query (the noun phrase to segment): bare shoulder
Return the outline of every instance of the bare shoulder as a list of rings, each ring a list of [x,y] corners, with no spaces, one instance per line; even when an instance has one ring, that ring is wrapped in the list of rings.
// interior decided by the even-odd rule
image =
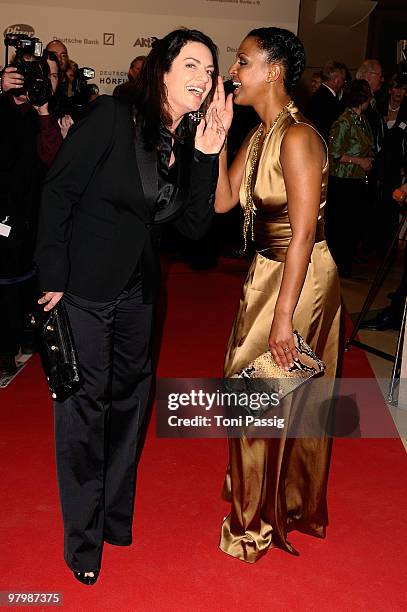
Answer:
[[[282,146],[289,147],[309,147],[317,149],[324,150],[324,141],[318,132],[310,124],[303,122],[305,123],[295,123],[288,128],[284,136]]]
[[[302,157],[306,163],[320,160],[322,164],[325,163],[326,155],[326,146],[322,138],[316,130],[310,125],[306,123],[295,123],[288,128],[283,138],[281,146],[281,159],[294,158]]]

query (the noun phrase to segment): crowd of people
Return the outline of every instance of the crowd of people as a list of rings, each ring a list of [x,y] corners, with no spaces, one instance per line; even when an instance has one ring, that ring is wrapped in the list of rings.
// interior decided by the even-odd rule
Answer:
[[[227,94],[219,74],[217,45],[207,36],[197,30],[180,29],[154,41],[148,57],[138,56],[130,63],[129,82],[116,88],[113,96],[99,96],[92,90],[80,115],[69,114],[77,65],[59,40],[47,44],[44,58],[53,93],[44,104],[34,106],[24,88],[24,78],[12,63],[2,72],[0,105],[2,143],[2,187],[0,251],[1,370],[14,373],[16,353],[23,347],[24,318],[37,300],[46,312],[62,304],[68,315],[83,376],[81,388],[59,404],[55,413],[57,468],[65,535],[65,560],[77,580],[90,586],[98,580],[104,542],[121,546],[131,545],[136,463],[148,407],[152,372],[150,346],[159,282],[159,248],[164,227],[171,225],[194,241],[209,231],[215,213],[228,213],[240,203],[243,215],[243,243],[255,250],[226,352],[225,377],[232,376],[269,348],[280,371],[290,372],[298,358],[294,329],[326,364],[325,377],[335,379],[340,351],[340,293],[338,275],[350,277],[353,263],[373,247],[386,251],[397,228],[399,211],[391,192],[403,183],[406,170],[406,84],[401,75],[393,76],[383,96],[383,74],[378,60],[365,60],[352,80],[344,63],[331,61],[314,77],[309,101],[301,113],[295,101],[295,88],[306,66],[302,42],[288,30],[270,27],[251,30],[241,43],[230,71],[233,92]],[[232,510],[222,525],[220,549],[246,562],[255,562],[273,545],[297,555],[286,536],[292,528],[323,538],[328,520],[326,498],[331,442],[328,436],[293,439],[241,437],[229,440],[229,464],[224,491]],[[305,399],[301,393],[291,396],[291,410]]]
[[[59,40],[52,40],[47,44],[42,58],[51,86],[50,96],[44,104],[38,105],[32,104],[24,87],[24,76],[20,74],[12,61],[1,73],[0,118],[2,129],[1,165],[0,170],[3,186],[3,191],[0,206],[0,221],[5,226],[0,244],[0,311],[1,315],[0,374],[11,375],[17,371],[15,358],[20,351],[29,354],[36,350],[36,343],[31,327],[31,315],[34,310],[38,291],[36,273],[33,258],[36,237],[42,185],[48,171],[63,140],[74,121],[79,105],[84,106],[98,96],[98,87],[92,83],[86,91],[86,97],[77,103],[74,81],[80,66],[69,57],[67,47]],[[129,81],[116,91],[114,95],[124,96],[127,86],[133,83],[141,67],[145,56],[139,56],[132,61],[129,70]],[[30,51],[22,55],[25,63],[38,60]]]
[[[67,53],[62,43],[51,42],[45,52],[45,70],[51,84],[51,98],[38,106],[31,104],[24,88],[24,78],[12,63],[3,70],[1,81],[2,93],[0,97],[0,119],[2,128],[1,165],[0,171],[3,185],[0,209],[0,219],[6,231],[0,240],[0,304],[1,320],[0,371],[11,373],[16,370],[15,357],[21,349],[30,351],[32,346],[24,346],[23,338],[24,320],[34,307],[36,294],[33,255],[35,243],[41,190],[45,176],[72,122],[70,115],[56,116],[54,100],[62,100],[65,81],[64,74],[67,64]],[[32,55],[25,55],[23,60],[30,61],[36,60]]]
[[[303,108],[304,115],[312,121],[328,145],[330,160],[328,202],[325,218],[326,234],[329,247],[342,277],[351,278],[353,262],[363,261],[374,251],[384,255],[392,242],[399,223],[400,206],[392,197],[393,190],[403,184],[406,168],[407,80],[401,75],[392,75],[385,87],[380,63],[376,60],[365,60],[359,68],[353,81],[346,65],[338,61],[329,61],[320,72],[313,72],[308,101]],[[12,63],[2,73],[0,101],[3,140],[10,146],[3,147],[1,171],[6,192],[0,212],[1,221],[13,219],[13,238],[0,240],[1,257],[0,272],[0,301],[4,330],[0,350],[0,371],[11,373],[16,370],[15,357],[20,350],[30,353],[34,347],[29,323],[35,292],[35,269],[32,262],[42,181],[73,121],[72,97],[74,77],[79,65],[69,57],[67,47],[60,40],[54,40],[45,45],[53,96],[48,102],[40,107],[30,104],[26,94],[18,91],[24,81]],[[245,137],[260,119],[252,107],[234,104],[235,117],[228,136],[228,162],[230,166]],[[125,103],[132,103],[136,90],[136,82],[146,57],[142,55],[134,58],[130,63],[127,82],[114,88],[113,96]],[[368,328],[398,327],[400,316],[365,324]],[[212,231],[204,245],[210,260],[217,238]],[[242,218],[232,211],[227,227],[234,233]],[[232,91],[231,80],[224,84],[227,92]],[[13,156],[8,152],[11,145],[14,149]],[[97,91],[93,90],[91,100],[96,97]],[[23,137],[10,136],[22,133]],[[23,178],[23,172],[31,176]]]
[[[376,60],[365,60],[359,68],[353,81],[349,77],[346,66],[338,62],[331,62],[321,71],[321,83],[312,95],[305,112],[324,136],[329,147],[330,159],[330,171],[326,225],[327,240],[342,277],[351,278],[353,262],[362,260],[374,250],[382,255],[386,253],[392,242],[398,227],[400,208],[392,196],[394,190],[404,182],[406,170],[406,134],[405,121],[407,109],[407,75],[393,74],[385,86],[381,64]]]
[[[312,82],[314,90],[305,110],[306,115],[312,120],[326,140],[329,150],[330,164],[326,221],[326,235],[329,247],[342,277],[351,279],[353,263],[366,261],[372,253],[383,258],[393,244],[393,255],[397,250],[397,243],[394,239],[398,231],[402,207],[393,197],[394,190],[400,187],[404,191],[407,169],[407,74],[402,71],[394,72],[385,85],[380,61],[369,58],[362,63],[352,81],[345,65],[339,62],[329,62],[320,73],[320,84],[315,73]],[[363,323],[364,328],[378,331],[391,328],[399,329],[406,295],[404,288],[405,282],[401,282],[391,306],[372,320]]]

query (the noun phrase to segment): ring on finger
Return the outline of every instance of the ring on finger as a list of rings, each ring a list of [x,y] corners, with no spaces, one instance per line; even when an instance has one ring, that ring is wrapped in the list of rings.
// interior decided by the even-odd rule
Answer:
[[[285,351],[283,352],[287,352],[286,353],[290,351],[289,347],[285,347],[283,350]]]

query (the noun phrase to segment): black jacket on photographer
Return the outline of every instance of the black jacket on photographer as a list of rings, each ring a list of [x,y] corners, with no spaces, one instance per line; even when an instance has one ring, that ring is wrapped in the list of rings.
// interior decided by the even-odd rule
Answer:
[[[6,93],[0,95],[0,183],[1,187],[0,208],[0,221],[12,227],[8,238],[0,235],[0,279],[16,280],[29,274],[33,267],[33,254],[42,183],[48,168],[61,143],[62,139],[58,124],[52,116],[39,116],[36,110],[28,103],[16,104],[12,95]]]

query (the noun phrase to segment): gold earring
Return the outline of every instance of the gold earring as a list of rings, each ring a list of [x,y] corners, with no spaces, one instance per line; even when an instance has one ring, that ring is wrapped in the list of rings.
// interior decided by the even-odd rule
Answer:
[[[273,80],[276,80],[276,75],[274,69],[272,72],[268,73],[267,83],[268,82],[273,82]]]

